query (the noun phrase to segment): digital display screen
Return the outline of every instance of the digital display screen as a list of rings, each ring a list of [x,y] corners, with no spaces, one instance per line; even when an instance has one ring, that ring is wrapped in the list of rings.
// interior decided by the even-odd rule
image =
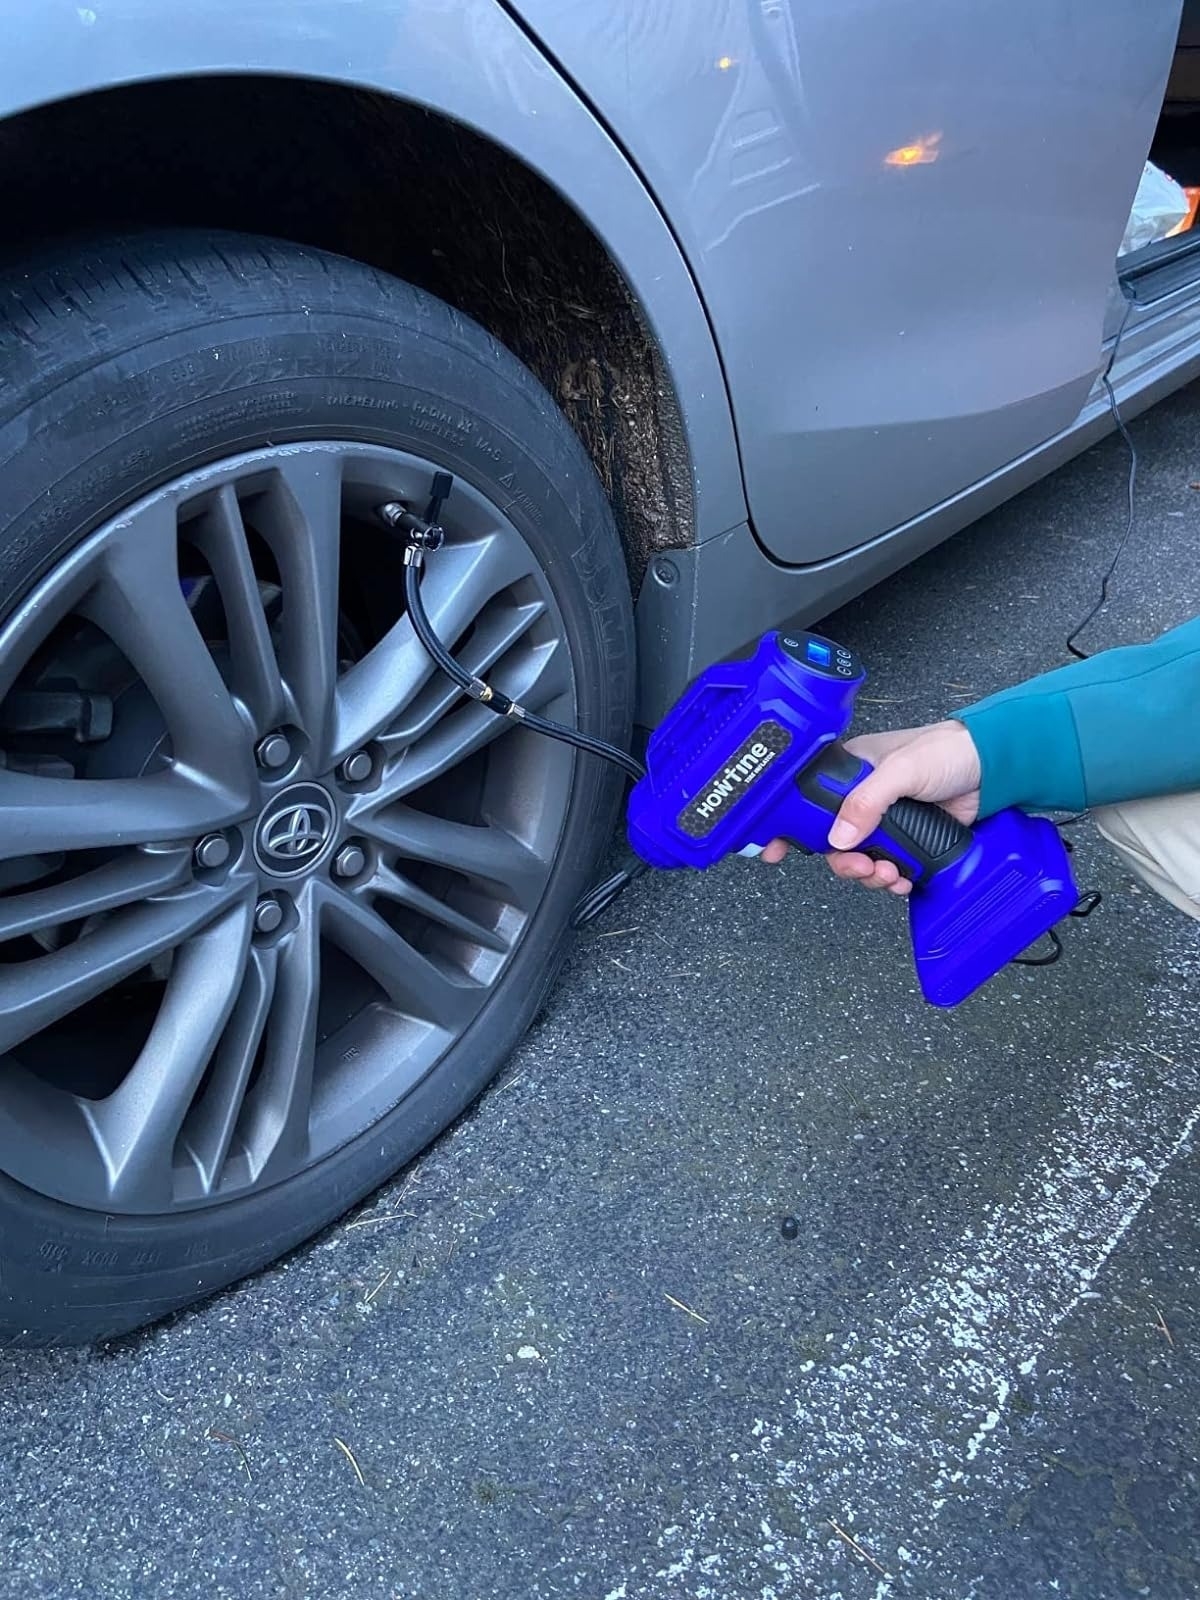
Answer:
[[[829,666],[832,659],[832,653],[829,646],[814,639],[808,639],[806,647],[807,658],[812,662],[824,666]]]

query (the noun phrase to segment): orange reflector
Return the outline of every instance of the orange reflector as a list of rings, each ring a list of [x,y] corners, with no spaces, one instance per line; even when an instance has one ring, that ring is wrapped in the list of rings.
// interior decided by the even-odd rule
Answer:
[[[1170,230],[1167,237],[1174,237],[1192,229],[1196,221],[1197,211],[1200,204],[1200,187],[1185,187],[1183,191],[1188,201],[1188,214],[1176,227]]]
[[[901,146],[889,152],[884,159],[886,165],[897,167],[907,167],[924,164],[930,164],[938,159],[941,132],[924,136],[910,144]]]

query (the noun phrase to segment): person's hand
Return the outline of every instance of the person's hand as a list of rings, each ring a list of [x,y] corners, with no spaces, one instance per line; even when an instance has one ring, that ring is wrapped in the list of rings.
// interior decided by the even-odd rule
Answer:
[[[833,849],[826,857],[835,875],[860,882],[864,887],[889,890],[901,896],[909,893],[911,884],[890,861],[876,861],[852,848],[876,829],[890,804],[904,797],[940,804],[958,820],[970,825],[978,814],[981,774],[978,753],[965,724],[949,720],[924,727],[863,736],[847,741],[847,749],[871,762],[875,770],[847,796],[830,830],[829,842]],[[773,864],[783,860],[790,846],[778,838],[767,845],[760,859]]]

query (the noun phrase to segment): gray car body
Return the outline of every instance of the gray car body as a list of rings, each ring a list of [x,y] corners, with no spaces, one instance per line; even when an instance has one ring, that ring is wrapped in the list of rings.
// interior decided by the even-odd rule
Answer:
[[[602,242],[638,301],[674,393],[692,478],[692,525],[647,564],[638,599],[641,718],[652,722],[695,671],[776,623],[817,619],[1096,439],[1111,425],[1101,381],[1124,310],[1115,258],[1166,86],[1181,11],[1178,0],[818,0],[514,0],[89,0],[6,0],[8,35],[0,64],[0,117],[131,82],[243,73],[332,81],[394,96],[468,126],[513,155],[562,194]],[[1131,304],[1110,377],[1130,414],[1200,371],[1200,302],[1191,283],[1173,280]],[[921,160],[887,159],[907,147]]]

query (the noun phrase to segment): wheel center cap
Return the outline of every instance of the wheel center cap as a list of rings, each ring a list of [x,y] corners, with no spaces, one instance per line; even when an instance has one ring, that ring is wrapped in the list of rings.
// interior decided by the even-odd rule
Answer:
[[[336,813],[330,796],[317,784],[303,783],[294,785],[273,798],[261,814],[254,835],[254,853],[260,868],[276,877],[294,877],[310,870],[323,856],[336,835]]]

